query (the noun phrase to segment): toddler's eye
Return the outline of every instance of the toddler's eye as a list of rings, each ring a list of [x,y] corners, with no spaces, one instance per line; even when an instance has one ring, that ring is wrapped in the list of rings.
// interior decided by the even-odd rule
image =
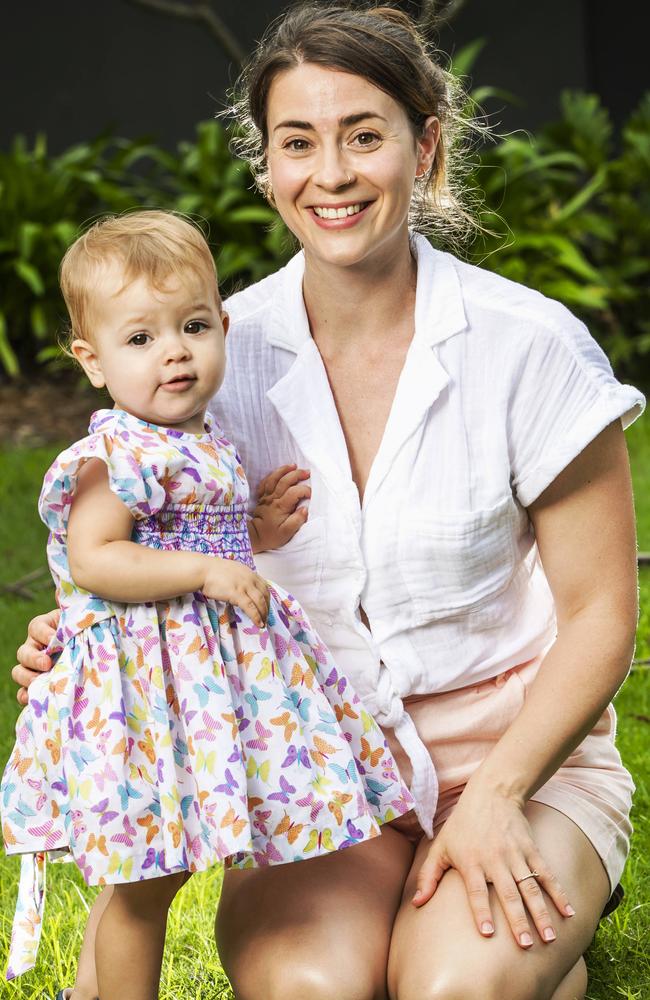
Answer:
[[[144,346],[150,339],[149,335],[145,333],[138,333],[131,337],[128,343],[137,347]]]
[[[206,328],[207,330],[208,324],[202,321],[191,321],[185,325],[185,331],[191,334],[195,334],[203,332]]]

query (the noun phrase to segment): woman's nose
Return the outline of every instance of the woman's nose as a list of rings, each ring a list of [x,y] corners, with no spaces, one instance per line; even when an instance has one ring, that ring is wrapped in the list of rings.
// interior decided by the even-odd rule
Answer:
[[[331,190],[337,190],[348,186],[354,182],[354,174],[340,148],[336,147],[321,150],[320,155],[313,178],[314,182],[324,189]]]

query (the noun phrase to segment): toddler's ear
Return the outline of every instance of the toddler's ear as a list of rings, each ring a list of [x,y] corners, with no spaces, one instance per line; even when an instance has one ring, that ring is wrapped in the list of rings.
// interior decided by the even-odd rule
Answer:
[[[70,345],[70,349],[75,358],[84,370],[92,385],[96,388],[103,388],[106,384],[99,359],[92,344],[87,341],[80,339],[76,339]]]
[[[230,320],[229,315],[225,312],[221,312],[221,319],[223,327],[224,334],[225,336],[228,332],[230,324]]]

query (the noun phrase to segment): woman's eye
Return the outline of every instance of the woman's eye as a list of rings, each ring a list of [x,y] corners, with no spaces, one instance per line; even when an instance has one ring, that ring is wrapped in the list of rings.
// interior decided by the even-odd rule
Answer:
[[[207,329],[207,323],[200,321],[191,321],[185,325],[185,331],[191,334],[197,334],[203,332],[203,330]]]
[[[286,142],[284,148],[293,151],[297,152],[301,152],[306,151],[309,147],[309,143],[306,139],[300,138],[291,139]]]
[[[368,146],[372,145],[380,140],[380,138],[376,133],[370,132],[363,132],[357,134],[352,140],[361,146]]]
[[[149,335],[145,333],[138,333],[131,337],[128,343],[132,345],[137,347],[144,346],[150,339]]]

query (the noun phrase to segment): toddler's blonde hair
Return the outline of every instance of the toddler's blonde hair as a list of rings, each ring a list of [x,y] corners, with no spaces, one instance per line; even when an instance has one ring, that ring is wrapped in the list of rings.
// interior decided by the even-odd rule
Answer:
[[[158,290],[163,289],[171,276],[186,281],[189,273],[199,274],[213,283],[216,300],[221,306],[215,263],[205,238],[194,223],[179,214],[153,209],[102,218],[85,231],[68,249],[61,263],[59,275],[61,290],[70,316],[70,326],[66,353],[70,353],[68,343],[77,338],[93,341],[91,325],[93,290],[103,266],[116,261],[123,269],[125,286],[139,277],[144,277]]]

